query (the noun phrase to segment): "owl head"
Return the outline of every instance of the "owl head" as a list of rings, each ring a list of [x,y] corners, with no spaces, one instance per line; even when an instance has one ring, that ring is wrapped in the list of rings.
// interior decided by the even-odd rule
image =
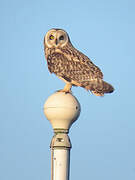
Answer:
[[[61,48],[65,46],[65,44],[66,46],[69,41],[70,43],[70,40],[68,34],[66,33],[67,32],[61,29],[52,29],[50,30],[49,30],[46,34],[44,38],[44,43],[45,47],[52,48],[56,48],[61,47]]]

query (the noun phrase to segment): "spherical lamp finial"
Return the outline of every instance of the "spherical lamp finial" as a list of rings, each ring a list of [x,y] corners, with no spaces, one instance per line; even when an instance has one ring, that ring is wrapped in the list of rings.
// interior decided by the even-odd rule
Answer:
[[[61,131],[68,132],[70,128],[74,121],[76,121],[80,114],[80,109],[81,111],[80,105],[78,101],[71,93],[57,92],[53,94],[47,99],[47,100],[44,105],[44,113],[46,117],[50,122],[51,123],[53,128],[55,132],[59,132]]]

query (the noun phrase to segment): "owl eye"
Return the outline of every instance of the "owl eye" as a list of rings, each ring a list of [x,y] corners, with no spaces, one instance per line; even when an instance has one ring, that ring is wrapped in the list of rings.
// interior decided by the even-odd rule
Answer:
[[[51,34],[49,37],[50,40],[53,40],[54,38],[53,34],[52,36]]]
[[[64,40],[64,36],[62,34],[59,38],[59,40]]]

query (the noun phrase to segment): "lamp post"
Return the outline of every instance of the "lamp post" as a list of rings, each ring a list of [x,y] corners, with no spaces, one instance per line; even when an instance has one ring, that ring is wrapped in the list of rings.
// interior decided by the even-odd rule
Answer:
[[[72,124],[76,121],[80,114],[80,105],[78,101],[71,93],[57,92],[53,94],[52,94],[47,100],[44,105],[44,113],[46,117],[50,122],[54,131],[54,135],[51,141],[50,147],[51,149],[51,180],[69,180],[70,159],[70,154],[71,144],[69,136],[68,137],[69,130]]]

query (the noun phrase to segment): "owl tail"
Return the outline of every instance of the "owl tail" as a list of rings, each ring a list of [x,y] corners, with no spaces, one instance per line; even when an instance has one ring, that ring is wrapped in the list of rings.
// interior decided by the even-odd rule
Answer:
[[[90,83],[86,88],[86,89],[91,91],[91,92],[97,96],[104,96],[105,93],[112,93],[114,90],[113,86],[106,82],[101,79],[94,79],[90,81]]]

